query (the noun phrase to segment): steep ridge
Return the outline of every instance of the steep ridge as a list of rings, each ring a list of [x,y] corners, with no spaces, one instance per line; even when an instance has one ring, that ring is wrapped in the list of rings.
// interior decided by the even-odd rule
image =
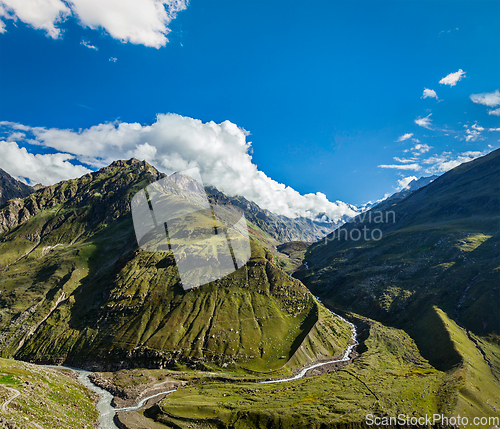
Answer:
[[[500,149],[488,155],[457,167],[438,178],[428,185],[396,201],[388,200],[349,222],[326,239],[310,246],[305,256],[309,269],[298,271],[295,275],[326,303],[345,310],[353,311],[406,331],[412,336],[422,354],[435,368],[447,372],[448,378],[441,389],[456,399],[441,408],[448,411],[473,410],[478,414],[499,411],[492,398],[500,397],[500,381],[497,377],[500,347]]]
[[[41,189],[23,200],[12,200],[0,212],[0,349],[2,356],[46,363],[65,363],[88,368],[113,369],[124,367],[173,367],[185,365],[204,369],[213,365],[243,368],[261,372],[305,364],[309,361],[341,354],[350,339],[350,327],[327,313],[302,284],[285,273],[274,263],[274,254],[252,240],[252,257],[246,265],[225,278],[187,292],[182,289],[172,254],[168,252],[149,253],[138,248],[132,223],[129,201],[137,191],[164,176],[148,164],[133,159],[128,161],[118,161],[94,173]],[[313,330],[311,353],[285,365]],[[256,225],[249,222],[251,237],[267,234]],[[320,325],[323,336],[321,340],[316,333]]]
[[[23,183],[15,179],[6,172],[0,168],[0,207],[4,205],[8,200],[15,198],[23,198],[34,192],[34,188]]]
[[[414,324],[414,318],[423,314],[435,304],[478,335],[491,335],[498,338],[500,327],[498,307],[498,288],[500,277],[500,254],[499,250],[500,230],[500,149],[488,155],[457,167],[397,203],[385,202],[368,212],[357,217],[324,240],[310,246],[305,257],[311,269],[296,274],[315,292],[333,299],[342,306],[392,322]],[[381,231],[373,234],[374,239],[370,239],[375,228]],[[368,240],[364,239],[364,227]]]
[[[241,209],[245,212],[247,218],[252,224],[256,225],[262,230],[269,234],[276,240],[281,243],[293,241],[303,241],[312,242],[321,239],[338,226],[335,222],[321,222],[301,217],[293,219],[281,215],[277,215],[267,210],[262,209],[255,203],[240,196],[232,197],[227,196],[213,187],[207,187],[207,192],[210,202],[217,204],[230,204]]]

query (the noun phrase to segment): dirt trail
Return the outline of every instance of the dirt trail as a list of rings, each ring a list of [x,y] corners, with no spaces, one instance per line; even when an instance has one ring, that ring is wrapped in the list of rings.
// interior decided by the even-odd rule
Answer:
[[[1,386],[12,392],[14,392],[14,396],[13,396],[9,399],[3,403],[1,409],[3,414],[8,413],[8,412],[7,408],[11,401],[20,396],[20,392],[17,390],[13,388],[8,387],[4,385]]]

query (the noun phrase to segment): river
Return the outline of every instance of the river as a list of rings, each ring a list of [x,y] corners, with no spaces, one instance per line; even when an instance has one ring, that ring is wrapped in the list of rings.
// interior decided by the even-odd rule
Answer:
[[[335,313],[327,308],[329,312],[351,326],[352,331],[352,335],[351,340],[354,343],[347,347],[342,358],[340,359],[327,361],[325,362],[314,364],[303,369],[296,375],[292,377],[285,378],[265,381],[259,382],[264,384],[285,382],[290,381],[296,380],[304,377],[306,373],[310,370],[314,368],[320,367],[328,364],[341,362],[349,360],[349,356],[354,348],[355,346],[359,344],[357,338],[357,330],[355,325],[347,320],[341,316]],[[320,303],[321,301],[317,298]]]
[[[114,408],[111,404],[113,397],[111,393],[97,386],[90,381],[89,377],[92,372],[73,367],[69,367],[52,365],[43,365],[45,368],[66,369],[74,371],[78,373],[78,380],[89,389],[97,393],[100,397],[96,407],[99,413],[99,429],[118,429],[114,421],[114,416],[116,412],[131,411],[139,410],[149,399],[177,391],[175,389],[163,392],[152,395],[143,399],[137,404],[133,406],[121,408]],[[358,344],[357,337],[357,330],[355,325],[336,313],[328,310],[335,316],[351,326],[352,330],[352,340],[353,344],[349,345],[344,353],[343,358],[314,364],[303,369],[296,375],[292,377],[258,382],[264,384],[285,382],[300,379],[310,370],[325,365],[349,360],[349,356],[353,349]]]
[[[72,367],[52,365],[43,365],[44,367],[56,369],[66,369],[74,371],[78,373],[78,379],[84,386],[98,394],[100,398],[96,406],[97,410],[99,413],[99,429],[118,429],[113,419],[116,411],[114,407],[111,404],[113,397],[111,393],[97,386],[90,381],[89,377],[92,373],[92,372]]]

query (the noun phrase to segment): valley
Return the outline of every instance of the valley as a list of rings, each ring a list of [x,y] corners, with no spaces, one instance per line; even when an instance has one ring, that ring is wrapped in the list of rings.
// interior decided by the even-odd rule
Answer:
[[[378,204],[371,212],[394,213],[394,222],[376,224],[384,236],[379,240],[352,240],[350,232],[371,225],[370,217],[361,215],[342,225],[327,226],[304,219],[289,219],[264,210],[241,197],[227,197],[215,188],[206,188],[210,204],[235,206],[244,212],[249,231],[251,254],[249,261],[230,275],[185,292],[171,251],[146,251],[137,246],[129,204],[135,192],[166,176],[142,160],[118,161],[96,172],[7,200],[0,209],[0,398],[6,419],[1,427],[91,427],[97,423],[97,396],[76,380],[69,367],[81,368],[79,378],[89,387],[99,386],[108,392],[98,407],[107,422],[100,427],[141,428],[315,428],[366,427],[365,416],[445,414],[494,417],[500,415],[499,224],[499,150],[460,166],[420,187]],[[48,422],[58,406],[66,411],[55,419],[68,419],[68,426]],[[50,410],[45,416],[30,407]],[[59,395],[65,389],[72,392],[68,397]],[[82,402],[73,413],[73,401]],[[58,365],[60,370],[39,366]]]

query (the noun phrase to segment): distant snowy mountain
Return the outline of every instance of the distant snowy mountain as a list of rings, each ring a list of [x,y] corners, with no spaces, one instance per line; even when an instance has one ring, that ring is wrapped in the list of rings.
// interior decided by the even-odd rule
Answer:
[[[408,183],[408,185],[401,191],[414,191],[419,189],[427,185],[440,176],[434,175],[433,176],[425,177],[420,177],[419,179],[415,180],[415,179]]]

